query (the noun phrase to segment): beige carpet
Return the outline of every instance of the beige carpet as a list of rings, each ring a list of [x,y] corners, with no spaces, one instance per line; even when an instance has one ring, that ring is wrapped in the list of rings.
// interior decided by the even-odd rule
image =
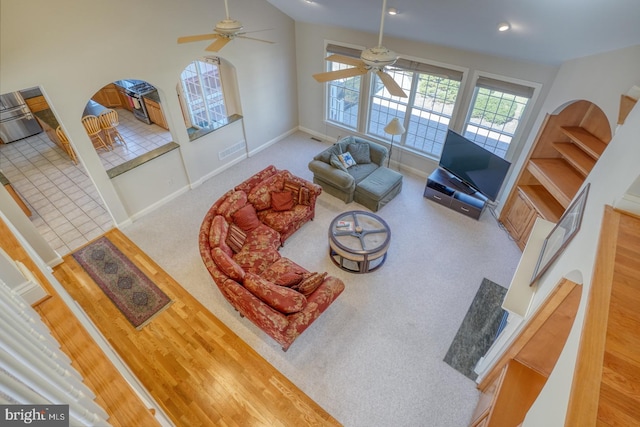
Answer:
[[[344,280],[347,288],[331,307],[284,353],[276,343],[246,319],[240,317],[220,294],[201,261],[198,251],[198,232],[201,221],[210,205],[228,189],[271,163],[307,179],[313,178],[307,167],[308,161],[329,144],[312,140],[309,135],[299,132],[233,167],[122,230],[218,317],[279,370],[346,426],[421,426],[456,427],[468,424],[478,398],[475,383],[446,364],[443,359],[483,279],[505,285],[509,284],[521,253],[487,210],[478,222],[428,201],[422,196],[426,179],[405,174],[402,193],[378,212],[391,227],[391,243],[386,264],[374,273],[360,275],[348,273],[337,268],[328,257],[327,229],[332,219],[342,211],[365,208],[355,203],[347,204],[323,192],[318,201],[315,220],[305,225],[287,241],[281,253],[312,271],[326,271]]]

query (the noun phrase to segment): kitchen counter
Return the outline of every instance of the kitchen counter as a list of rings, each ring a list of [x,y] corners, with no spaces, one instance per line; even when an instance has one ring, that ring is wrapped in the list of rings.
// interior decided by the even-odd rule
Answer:
[[[4,186],[4,187],[23,211],[27,217],[31,217],[32,213],[25,203],[12,186],[9,180],[0,171],[0,184]]]
[[[90,100],[83,111],[83,117],[89,115],[99,116],[100,113],[106,110],[107,110],[107,108],[97,102]]]
[[[50,109],[47,109],[36,112],[32,114],[37,117],[40,121],[44,123],[52,129],[55,130],[59,125],[59,124],[53,113]]]
[[[24,100],[28,99],[35,98],[43,95],[39,87],[34,87],[32,88],[25,89],[19,91]]]
[[[160,100],[157,89],[154,91],[143,95],[144,98],[147,98],[158,103],[159,104],[161,103]]]

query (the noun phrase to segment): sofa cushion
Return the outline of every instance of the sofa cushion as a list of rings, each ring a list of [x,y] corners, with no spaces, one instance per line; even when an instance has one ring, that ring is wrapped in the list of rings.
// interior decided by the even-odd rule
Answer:
[[[301,223],[308,216],[310,207],[298,204],[291,209],[286,211],[275,211],[271,209],[258,212],[258,215],[262,223],[282,234],[293,226]]]
[[[371,163],[370,149],[370,145],[365,142],[355,142],[349,144],[347,148],[348,152],[353,156],[353,158],[357,164],[362,164]]]
[[[245,232],[251,231],[258,227],[261,223],[256,214],[255,208],[251,204],[247,204],[236,211],[233,215],[233,222]]]
[[[292,192],[287,190],[285,185],[285,191],[275,191],[271,192],[271,206],[274,211],[286,211],[292,209],[294,205],[294,200]]]
[[[232,222],[232,215],[239,209],[244,206],[247,202],[247,194],[242,191],[235,191],[226,198],[221,204],[218,208],[217,213],[224,216],[228,222]]]
[[[228,224],[222,215],[217,215],[213,218],[212,222],[209,235],[209,243],[211,247],[220,247],[227,255],[232,256],[233,252],[226,242],[228,231]]]
[[[348,169],[348,173],[355,179],[356,185],[358,183],[367,177],[377,169],[380,167],[374,163],[369,163],[367,164],[359,164]]]
[[[281,244],[281,237],[280,233],[267,225],[261,223],[259,227],[247,233],[247,236],[243,250],[248,250],[259,251],[271,248],[277,251]]]
[[[274,165],[269,165],[269,166],[253,175],[249,178],[240,184],[235,187],[236,190],[244,191],[245,193],[249,193],[251,189],[268,177],[271,176],[277,172],[277,170]]]
[[[247,196],[248,202],[252,204],[257,211],[268,209],[271,207],[271,199],[270,195],[272,191],[282,191],[283,189],[285,177],[283,173],[279,173],[267,178],[253,188]]]
[[[222,272],[228,277],[236,281],[241,283],[245,277],[245,273],[238,263],[237,263],[221,249],[218,247],[216,247],[211,250],[211,254],[213,259],[215,263]]]
[[[353,158],[353,156],[348,152],[338,155],[338,158],[347,169],[351,167],[356,165],[357,163]]]
[[[226,242],[233,252],[237,253],[241,251],[246,239],[246,234],[240,227],[233,223],[229,227]]]
[[[249,273],[260,274],[281,257],[280,253],[276,249],[270,248],[259,250],[253,250],[246,248],[233,256],[233,260],[243,269],[245,273]]]
[[[307,296],[314,292],[322,283],[328,274],[325,272],[321,273],[315,272],[313,273],[306,274],[304,278],[296,285],[292,286],[292,289],[296,290],[306,296]]]
[[[279,286],[259,276],[252,273],[245,273],[244,287],[251,292],[261,300],[282,313],[289,314],[298,312],[306,306],[307,301],[305,296],[295,290],[285,287]]]

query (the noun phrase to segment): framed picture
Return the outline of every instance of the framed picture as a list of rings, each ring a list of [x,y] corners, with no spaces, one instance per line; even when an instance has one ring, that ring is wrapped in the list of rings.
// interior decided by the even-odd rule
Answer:
[[[563,251],[579,230],[581,223],[588,193],[590,184],[588,183],[564,213],[556,225],[545,239],[535,268],[531,279],[530,286],[532,286],[546,271]]]

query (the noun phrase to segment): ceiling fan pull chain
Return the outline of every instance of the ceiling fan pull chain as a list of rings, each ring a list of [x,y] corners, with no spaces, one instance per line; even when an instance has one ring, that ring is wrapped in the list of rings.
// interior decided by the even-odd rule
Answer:
[[[380,27],[379,36],[378,47],[382,47],[382,41],[383,35],[384,23],[386,8],[386,0],[383,0],[383,5],[382,10]]]

